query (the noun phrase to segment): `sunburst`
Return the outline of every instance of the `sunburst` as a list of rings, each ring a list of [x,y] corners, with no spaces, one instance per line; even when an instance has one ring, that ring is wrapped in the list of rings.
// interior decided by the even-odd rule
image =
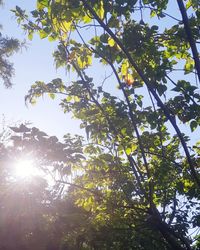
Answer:
[[[41,174],[38,168],[35,166],[34,161],[33,159],[18,159],[14,164],[13,173],[15,176],[15,177],[23,179],[24,178],[30,178],[36,176],[41,175]]]

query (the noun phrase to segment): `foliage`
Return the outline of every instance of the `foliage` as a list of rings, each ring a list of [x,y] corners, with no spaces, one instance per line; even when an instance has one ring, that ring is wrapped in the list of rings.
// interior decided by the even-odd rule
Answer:
[[[200,154],[198,138],[190,140],[191,133],[198,131],[200,122],[200,97],[199,92],[200,66],[197,51],[199,40],[199,2],[194,0],[188,0],[183,4],[182,0],[177,1],[178,13],[170,14],[173,7],[170,1],[164,0],[122,1],[86,0],[59,0],[55,1],[37,0],[37,8],[29,14],[18,7],[14,10],[17,20],[27,32],[30,40],[34,33],[38,33],[40,37],[59,42],[57,49],[54,53],[56,67],[64,67],[69,71],[77,72],[78,80],[72,80],[69,85],[59,78],[47,83],[40,81],[33,84],[25,100],[34,103],[38,97],[47,93],[53,99],[57,93],[64,96],[60,104],[65,112],[70,112],[81,121],[81,128],[85,129],[87,139],[84,143],[83,138],[76,138],[75,143],[68,135],[66,142],[69,148],[65,153],[72,173],[78,173],[73,179],[68,193],[72,198],[74,205],[80,207],[87,215],[88,224],[79,225],[79,229],[82,234],[77,249],[192,249],[199,233],[190,237],[191,228],[194,232],[199,225],[199,190],[200,186],[199,165]],[[100,83],[101,78],[92,68],[96,66],[111,72],[113,76],[107,77]],[[67,180],[61,181],[68,174],[68,170],[57,169],[63,174],[60,182],[70,184]],[[67,240],[72,242],[78,235],[72,231]],[[187,134],[182,133],[183,127],[188,127]],[[53,145],[57,157],[57,145]]]
[[[14,71],[13,64],[7,59],[11,56],[16,52],[19,50],[22,45],[17,39],[11,38],[6,37],[8,36],[3,36],[1,32],[0,33],[0,77],[2,78],[3,82],[6,87],[11,87],[12,84],[11,79],[14,73]],[[4,4],[2,3],[4,2],[0,1],[0,5]]]
[[[35,127],[29,128],[22,124],[18,127],[11,127],[7,133],[3,132],[1,136],[0,153],[0,161],[1,167],[0,176],[1,180],[0,189],[1,204],[0,209],[1,213],[0,218],[0,237],[1,241],[0,245],[0,249],[7,249],[12,250],[17,249],[30,250],[34,249],[49,250],[58,249],[63,244],[64,240],[67,236],[67,230],[74,230],[74,217],[84,218],[84,214],[79,208],[75,208],[72,201],[68,198],[61,197],[61,190],[62,188],[59,181],[64,171],[66,179],[66,171],[70,176],[70,161],[74,161],[73,154],[76,154],[76,162],[78,162],[79,146],[79,137],[69,140],[69,136],[66,136],[66,143],[62,143],[54,136],[49,136]],[[28,158],[34,159],[34,165],[45,173],[45,178],[39,175],[30,177],[22,178],[15,175],[15,166],[16,162]]]

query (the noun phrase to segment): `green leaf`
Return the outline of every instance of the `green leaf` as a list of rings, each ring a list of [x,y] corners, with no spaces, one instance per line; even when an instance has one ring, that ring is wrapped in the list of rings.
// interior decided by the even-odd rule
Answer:
[[[193,120],[190,122],[190,127],[192,132],[196,129],[198,125],[197,121]]]
[[[48,36],[48,32],[47,34],[44,30],[40,30],[39,33],[41,39],[43,39],[47,37]]]
[[[129,64],[127,60],[125,60],[122,64],[121,70],[121,74],[124,76],[126,76],[128,74]]]
[[[48,94],[51,99],[54,100],[55,98],[55,94],[54,93],[50,93]]]
[[[167,86],[162,84],[160,84],[157,86],[157,90],[160,96],[161,96],[166,92],[167,88]]]
[[[127,134],[127,129],[125,128],[124,127],[121,131],[122,135],[126,136]]]
[[[73,96],[74,102],[80,102],[80,98],[78,96],[74,96],[74,98]]]
[[[90,16],[89,15],[85,15],[83,18],[83,22],[86,23],[86,24],[91,22],[92,20]]]
[[[100,4],[98,5],[96,10],[95,10],[99,17],[102,19],[104,18],[104,7],[103,0],[100,0]]]
[[[37,0],[37,9],[40,10],[45,9],[43,8],[48,7],[48,0]]]
[[[31,42],[33,38],[33,32],[29,32],[28,34],[28,38]]]
[[[108,34],[102,34],[99,39],[101,39],[99,40],[103,43],[107,43],[109,38]]]
[[[184,69],[185,67],[185,72],[186,74],[191,72],[194,68],[194,60],[191,58],[187,58],[186,63]]]
[[[67,21],[64,21],[60,22],[61,29],[65,32],[68,32],[70,29],[72,24],[69,20],[69,22]]]
[[[88,55],[86,59],[87,59],[87,65],[92,65],[92,56]]]
[[[131,147],[131,151],[134,152],[138,147],[138,145],[136,144],[132,144]]]

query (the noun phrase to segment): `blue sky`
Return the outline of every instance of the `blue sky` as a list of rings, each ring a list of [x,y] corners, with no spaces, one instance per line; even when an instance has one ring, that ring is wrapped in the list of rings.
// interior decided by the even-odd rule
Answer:
[[[11,61],[14,62],[15,74],[13,78],[13,87],[10,89],[5,89],[1,80],[0,89],[0,123],[2,123],[4,115],[7,125],[13,125],[17,123],[28,121],[32,122],[32,125],[52,135],[62,137],[65,133],[69,132],[73,134],[80,133],[79,124],[78,120],[72,120],[70,116],[63,113],[62,109],[58,105],[60,100],[52,100],[48,97],[40,98],[35,106],[30,105],[26,106],[25,105],[24,97],[32,84],[37,80],[42,80],[47,82],[55,78],[59,77],[69,82],[69,78],[64,71],[55,69],[52,54],[53,50],[57,47],[55,43],[50,43],[47,39],[42,40],[36,35],[32,41],[27,40],[27,49],[24,49],[12,57]],[[0,9],[0,22],[3,26],[2,34],[11,37],[17,38],[23,41],[26,37],[26,35],[23,31],[17,24],[13,13],[8,11],[18,5],[25,9],[33,9],[35,1],[11,0],[13,1],[5,1],[4,7]]]

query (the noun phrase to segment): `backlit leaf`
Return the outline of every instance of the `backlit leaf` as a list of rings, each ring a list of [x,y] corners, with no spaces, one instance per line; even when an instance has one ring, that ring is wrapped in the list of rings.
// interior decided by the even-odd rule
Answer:
[[[113,47],[115,45],[115,41],[110,37],[108,39],[108,43],[110,47]]]

